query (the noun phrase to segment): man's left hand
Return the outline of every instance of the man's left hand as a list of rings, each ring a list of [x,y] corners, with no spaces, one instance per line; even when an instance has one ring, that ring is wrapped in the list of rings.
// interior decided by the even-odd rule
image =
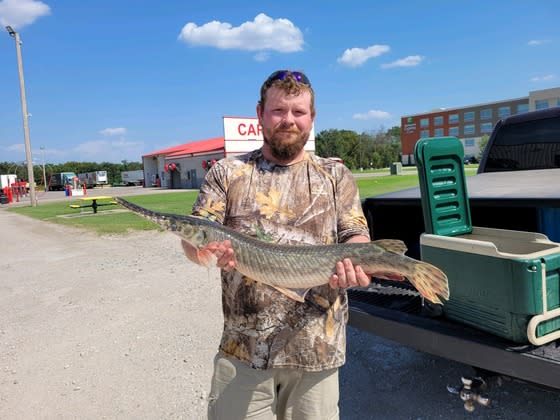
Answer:
[[[366,287],[371,283],[371,279],[370,275],[366,274],[360,266],[354,266],[350,259],[346,258],[336,264],[336,274],[333,274],[329,280],[329,283],[332,288],[346,288],[356,286]],[[347,243],[366,243],[370,242],[369,236],[357,235],[348,239]]]
[[[360,286],[364,287],[368,286],[371,282],[370,276],[366,274],[360,266],[354,266],[350,259],[347,258],[342,261],[336,263],[336,274],[333,274],[329,280],[329,283],[332,288],[346,288],[356,286]]]

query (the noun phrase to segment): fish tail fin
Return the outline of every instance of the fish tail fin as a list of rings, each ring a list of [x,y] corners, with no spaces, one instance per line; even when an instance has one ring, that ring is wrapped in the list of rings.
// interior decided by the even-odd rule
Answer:
[[[449,289],[447,276],[443,271],[429,263],[418,261],[415,265],[412,275],[406,277],[415,287],[422,296],[433,303],[442,304],[441,298],[447,300],[449,299]]]

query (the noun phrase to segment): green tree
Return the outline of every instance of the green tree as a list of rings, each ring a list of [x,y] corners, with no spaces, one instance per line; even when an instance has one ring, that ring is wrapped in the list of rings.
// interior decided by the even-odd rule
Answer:
[[[315,139],[316,153],[318,156],[327,157],[338,157],[344,160],[345,164],[351,168],[356,167],[357,161],[356,157],[354,153],[360,142],[359,135],[353,131],[349,130],[342,130],[330,129],[318,133]]]
[[[365,133],[359,134],[353,131],[332,129],[319,132],[315,138],[316,154],[323,157],[338,157],[344,160],[345,164],[351,169],[388,167],[393,162],[400,160],[401,145],[400,142],[400,127],[393,127],[388,130],[381,129],[375,133]]]
[[[486,134],[482,136],[480,141],[479,143],[479,147],[480,151],[477,157],[478,161],[480,161],[487,145],[489,140],[489,136]]]
[[[70,161],[65,163],[55,164],[45,162],[45,168],[47,183],[51,174],[62,172],[74,172],[77,174],[104,170],[107,171],[108,179],[108,183],[115,183],[120,182],[120,172],[128,170],[136,170],[143,169],[142,162],[133,162],[123,161],[120,163],[100,162],[102,163],[92,162],[84,162]],[[28,179],[26,162],[0,162],[0,174],[16,174],[18,179]],[[38,187],[43,186],[43,169],[42,164],[36,164],[33,168],[34,178]]]

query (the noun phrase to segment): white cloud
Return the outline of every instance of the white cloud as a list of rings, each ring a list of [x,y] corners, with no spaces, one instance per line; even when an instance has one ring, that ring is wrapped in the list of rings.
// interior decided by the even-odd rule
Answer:
[[[85,154],[98,155],[102,152],[106,150],[107,152],[110,147],[110,142],[105,140],[92,140],[94,141],[89,141],[81,143],[77,145],[73,148],[73,152],[80,154]]]
[[[14,144],[3,147],[4,150],[8,152],[23,152],[25,151],[25,147],[23,143],[17,143],[15,144]]]
[[[545,44],[551,42],[548,40],[531,40],[526,43],[530,46],[537,46]]]
[[[537,76],[530,79],[532,83],[533,82],[542,82],[551,81],[556,79],[556,75],[552,74],[547,74],[549,75],[541,76]]]
[[[362,65],[368,60],[379,56],[389,51],[390,47],[387,45],[373,45],[364,49],[362,48],[353,48],[345,50],[342,56],[337,59],[337,62],[343,65],[351,67],[357,67]]]
[[[32,0],[2,0],[0,3],[0,23],[2,27],[9,25],[16,29],[20,29],[33,23],[37,18],[51,14],[50,13],[50,7],[46,4],[40,1]]]
[[[105,136],[109,136],[122,135],[126,134],[126,128],[120,127],[116,128],[107,128],[100,131],[98,132],[101,134]]]
[[[418,66],[424,59],[424,57],[417,55],[413,55],[415,56],[408,56],[404,58],[394,61],[390,63],[382,64],[382,68],[406,67],[411,67]]]
[[[248,21],[235,28],[230,23],[215,21],[206,23],[201,26],[191,22],[186,24],[181,31],[178,39],[192,46],[209,46],[221,49],[233,49],[253,51],[270,50],[285,53],[301,51],[304,42],[302,32],[289,19],[273,19],[262,13],[255,17],[253,21]]]
[[[266,52],[263,51],[258,53],[253,57],[255,61],[259,62],[263,62],[268,60],[270,56],[270,54]]]
[[[144,144],[141,142],[126,141],[121,139],[116,141],[98,140],[87,141],[79,144],[68,153],[72,160],[94,162],[119,162],[123,160],[134,161],[141,161],[141,156],[144,152]]]
[[[370,110],[365,113],[357,113],[352,116],[353,119],[358,120],[371,120],[388,119],[392,118],[389,112],[378,110]]]
[[[147,153],[146,144],[142,142],[132,141],[122,139],[114,140],[106,139],[86,141],[77,144],[72,147],[64,147],[60,146],[56,147],[48,146],[42,150],[37,146],[32,150],[34,164],[41,164],[44,153],[46,163],[52,163],[73,161],[84,162],[108,162],[119,163],[124,160],[132,162],[140,162],[143,154]],[[8,162],[26,162],[25,148],[23,142],[4,146],[0,145],[0,151],[4,160]]]

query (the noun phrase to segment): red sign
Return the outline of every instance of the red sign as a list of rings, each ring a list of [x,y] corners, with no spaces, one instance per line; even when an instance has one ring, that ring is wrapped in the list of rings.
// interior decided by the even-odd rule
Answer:
[[[262,134],[261,125],[256,122],[254,123],[242,123],[238,124],[237,129],[238,134],[242,136],[261,136]]]

